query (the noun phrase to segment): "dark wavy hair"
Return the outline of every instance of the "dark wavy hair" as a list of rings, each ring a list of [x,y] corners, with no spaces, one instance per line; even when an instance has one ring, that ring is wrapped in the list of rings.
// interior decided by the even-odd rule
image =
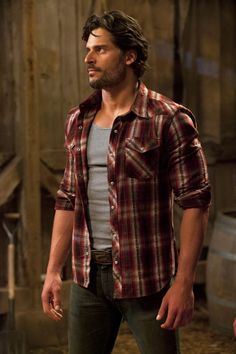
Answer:
[[[118,47],[124,52],[131,49],[135,50],[137,54],[137,58],[135,62],[131,64],[132,69],[133,67],[134,72],[138,78],[142,76],[147,68],[148,48],[148,42],[144,36],[141,27],[137,21],[137,20],[118,10],[106,12],[100,16],[95,15],[91,15],[87,20],[83,28],[82,39],[87,42],[89,37],[93,30],[100,28],[106,29],[108,31],[112,34],[114,44]]]

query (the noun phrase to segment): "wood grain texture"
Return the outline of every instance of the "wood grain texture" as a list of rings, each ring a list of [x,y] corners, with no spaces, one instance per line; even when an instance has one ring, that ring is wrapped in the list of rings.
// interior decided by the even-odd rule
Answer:
[[[3,170],[0,174],[0,206],[4,205],[12,194],[15,189],[19,184],[21,181],[22,177],[22,159],[19,157],[15,157]]]
[[[10,155],[14,154],[15,147],[14,140],[14,129],[11,128],[14,126],[14,115],[15,111],[14,96],[14,87],[13,64],[13,54],[12,31],[12,20],[11,1],[1,1],[0,4],[1,21],[0,22],[0,41],[1,45],[0,66],[0,137],[0,151],[1,153],[0,166],[4,164],[8,159]]]

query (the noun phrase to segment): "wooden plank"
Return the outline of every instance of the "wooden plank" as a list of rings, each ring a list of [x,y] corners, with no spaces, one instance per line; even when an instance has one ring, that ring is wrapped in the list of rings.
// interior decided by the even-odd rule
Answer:
[[[0,145],[1,157],[0,166],[6,162],[9,154],[13,155],[15,150],[14,143],[14,131],[12,128],[14,124],[14,112],[15,108],[14,101],[14,90],[13,67],[12,37],[11,10],[11,1],[1,1],[0,4],[1,21],[0,22],[0,41],[1,45],[0,66],[0,118]]]
[[[221,70],[221,75],[220,80],[222,96],[221,105],[221,139],[225,155],[222,159],[230,158],[230,155],[236,159],[235,143],[236,141],[236,122],[235,118],[236,96],[236,50],[235,45],[236,23],[235,19],[236,9],[235,2],[231,1],[227,2],[223,2],[220,6],[220,24],[221,34],[220,38],[221,44],[220,58]]]
[[[174,51],[173,44],[173,30],[174,8],[174,0],[162,0],[156,1],[144,0],[133,0],[128,2],[127,0],[107,0],[107,5],[109,10],[119,9],[136,18],[140,24],[143,30],[145,36],[148,40],[150,44],[148,62],[150,67],[147,71],[143,78],[145,82],[149,87],[162,93],[172,98],[173,88],[173,66],[174,60],[173,55]]]
[[[7,152],[0,152],[0,169],[2,169],[2,166],[6,164],[14,155],[13,153]]]
[[[23,32],[24,25],[23,23],[24,19],[23,14],[23,1],[10,0],[11,3],[12,33],[13,57],[12,55],[13,65],[14,91],[14,125],[12,125],[12,130],[14,133],[15,149],[19,155],[24,156],[25,136],[26,133],[24,121],[25,115],[25,89],[24,91],[25,73],[24,68],[25,64],[25,60],[23,52],[25,38]],[[17,276],[17,285],[22,286],[27,286],[29,277],[27,271],[29,265],[27,264],[28,260],[27,233],[24,229],[27,224],[27,220],[23,221],[23,216],[21,215],[22,219],[17,234],[16,264]],[[22,215],[25,212],[20,204],[23,204],[19,200],[23,197],[22,202],[24,198],[24,184],[22,184],[22,188],[18,190],[15,200],[15,207],[13,203],[13,208],[19,208]],[[23,165],[24,161],[22,163],[22,175],[23,173]]]
[[[77,25],[76,6],[77,0],[72,0],[68,1],[60,0],[59,3],[59,7],[60,39],[60,54],[61,72],[60,70],[61,78],[61,111],[64,119],[66,116],[66,114],[71,107],[78,105],[78,91],[79,87],[78,80],[79,80],[78,69],[76,45],[77,37]],[[64,126],[61,126],[62,132]]]
[[[61,179],[59,176],[55,175],[41,162],[40,167],[40,175],[41,185],[50,192],[50,193],[54,198],[56,197],[56,193],[59,187],[59,182],[60,184]]]
[[[62,111],[61,72],[60,26],[59,17],[59,2],[56,0],[43,0],[39,1],[35,1],[35,42],[35,48],[37,59],[36,67],[37,87],[37,91],[38,99],[40,103],[40,107],[38,112],[40,124],[40,148],[59,148],[63,146],[64,136],[64,119]]]
[[[79,89],[79,100],[80,102],[90,95],[92,91],[88,83],[88,77],[85,62],[84,64],[85,50],[85,45],[84,40],[83,42],[81,38],[82,36],[82,29],[88,16],[90,15],[91,3],[92,5],[93,0],[89,0],[91,1],[78,1],[77,4],[77,19],[76,24],[77,22],[77,27],[76,31],[78,34],[76,45],[77,55],[78,66],[78,70],[79,82],[78,81]]]
[[[192,1],[190,7],[183,35],[182,47],[183,51],[184,87],[184,104],[191,108],[197,119],[199,129],[201,134],[202,140],[211,141],[216,143],[220,143],[221,127],[220,106],[221,98],[220,100],[221,93],[219,76],[220,54],[220,21],[219,21],[221,9],[219,3],[216,1],[203,2],[205,1]]]
[[[64,170],[65,164],[65,150],[63,149],[43,149],[45,150],[41,150],[40,155],[41,161],[47,165],[50,168],[55,171],[60,171]]]
[[[14,134],[15,148],[18,153],[22,151],[22,138],[24,135],[24,129],[22,123],[22,117],[24,117],[23,104],[24,98],[23,100],[24,92],[22,89],[23,75],[23,69],[24,64],[22,52],[23,42],[22,30],[23,26],[22,5],[22,1],[17,1],[11,0],[12,22],[12,32],[13,54],[13,66],[14,88],[14,104],[15,108],[14,115],[14,125],[12,125],[12,130],[14,130]]]
[[[26,278],[28,284],[32,290],[32,296],[34,307],[40,306],[36,297],[37,292],[41,285],[40,279],[41,273],[41,216],[40,193],[40,177],[39,154],[39,102],[37,98],[36,67],[35,44],[36,46],[35,29],[35,0],[24,0],[22,6],[22,20],[23,26],[22,30],[23,42],[23,46],[21,51],[24,71],[22,77],[22,89],[23,93],[22,102],[22,114],[21,121],[23,134],[21,138],[22,150],[22,155],[24,163],[23,168],[23,179],[22,188],[20,209],[22,229],[21,230],[21,236],[24,247],[24,254],[27,272]]]
[[[21,174],[22,160],[21,158],[17,156],[6,166],[0,174],[0,206],[1,206],[6,203],[8,199],[19,184],[20,183],[22,178]]]

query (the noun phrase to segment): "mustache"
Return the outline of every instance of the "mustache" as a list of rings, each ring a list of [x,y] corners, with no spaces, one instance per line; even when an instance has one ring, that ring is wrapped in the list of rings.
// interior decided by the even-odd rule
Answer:
[[[101,71],[101,69],[93,65],[88,65],[87,67],[88,71],[90,69],[92,69],[96,71]]]

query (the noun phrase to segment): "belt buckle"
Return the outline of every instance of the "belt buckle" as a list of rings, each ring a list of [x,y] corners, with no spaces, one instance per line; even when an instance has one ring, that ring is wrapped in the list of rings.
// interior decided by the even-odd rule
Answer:
[[[112,256],[110,248],[109,250],[105,250],[101,251],[97,250],[92,250],[92,259],[93,259],[95,263],[107,265],[112,264]]]

